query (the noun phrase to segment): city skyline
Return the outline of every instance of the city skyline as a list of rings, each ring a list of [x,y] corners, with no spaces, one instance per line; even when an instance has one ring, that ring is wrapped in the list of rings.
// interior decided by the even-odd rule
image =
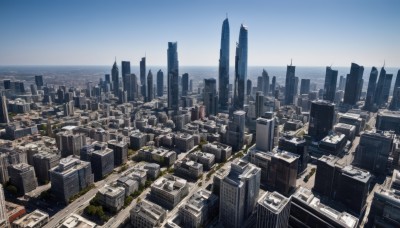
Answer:
[[[376,2],[353,1],[344,5],[339,2],[331,3],[322,3],[314,1],[301,2],[287,1],[283,3],[272,3],[256,1],[252,4],[243,5],[235,1],[231,4],[226,1],[208,2],[208,4],[179,2],[180,4],[172,4],[159,1],[147,3],[119,2],[120,8],[103,1],[78,3],[74,1],[66,3],[42,1],[33,3],[20,4],[16,2],[5,1],[1,3],[0,26],[5,31],[0,48],[3,54],[0,58],[0,65],[108,65],[117,56],[118,60],[128,60],[135,66],[143,56],[147,56],[149,65],[166,66],[166,51],[165,44],[170,41],[177,41],[180,45],[181,66],[218,66],[221,22],[228,16],[232,31],[237,31],[242,23],[250,28],[248,66],[285,66],[292,58],[295,66],[348,66],[352,61],[366,66],[381,65],[385,60],[388,67],[396,67],[400,61],[399,46],[400,33],[395,29],[399,16],[396,12],[398,2],[392,1]],[[238,32],[232,32],[230,49],[234,50]],[[230,51],[230,67],[234,64],[234,51]],[[179,16],[170,15],[170,10],[177,10]],[[158,17],[148,17],[149,11]]]

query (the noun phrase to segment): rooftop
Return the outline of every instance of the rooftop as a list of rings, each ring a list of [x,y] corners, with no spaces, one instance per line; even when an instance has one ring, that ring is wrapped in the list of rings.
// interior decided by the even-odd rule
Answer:
[[[121,192],[125,192],[125,189],[122,187],[115,187],[107,185],[105,185],[105,186],[99,189],[99,193],[103,195],[107,195],[111,197],[113,197],[117,196],[121,194]]]
[[[321,200],[314,196],[310,190],[302,187],[300,187],[292,197],[293,197],[299,200],[310,207],[322,214],[330,218],[334,221],[340,224],[344,227],[349,228],[354,228],[356,227],[358,223],[358,219],[355,217],[351,215],[346,212],[339,212],[319,202]]]
[[[162,189],[163,191],[172,192],[170,193],[177,192],[178,192],[187,185],[187,181],[184,179],[176,177],[172,175],[164,175],[156,180],[152,185],[152,189],[153,187],[155,188]]]
[[[93,228],[97,227],[96,224],[84,218],[79,215],[73,213],[69,216],[67,218],[58,228]]]
[[[372,175],[367,171],[361,169],[350,165],[343,167],[342,170],[343,174],[351,177],[361,182],[367,182],[371,179]]]
[[[36,210],[31,213],[26,215],[19,219],[13,222],[15,224],[20,226],[21,227],[34,227],[36,226],[44,220],[48,219],[49,217],[50,216],[46,213],[39,210]]]
[[[161,219],[165,216],[166,212],[162,207],[156,204],[143,200],[135,206],[132,210],[134,213],[141,214],[139,215],[147,220],[157,221]]]
[[[265,207],[274,213],[279,213],[289,202],[290,204],[290,200],[277,192],[266,192],[264,195],[259,198],[258,203],[263,206]]]
[[[322,143],[323,142],[331,144],[337,144],[345,139],[345,135],[340,133],[336,133],[338,134],[329,135],[322,139]]]
[[[355,126],[353,125],[342,123],[338,123],[333,127],[338,128],[342,128],[352,130],[350,129],[355,129]]]

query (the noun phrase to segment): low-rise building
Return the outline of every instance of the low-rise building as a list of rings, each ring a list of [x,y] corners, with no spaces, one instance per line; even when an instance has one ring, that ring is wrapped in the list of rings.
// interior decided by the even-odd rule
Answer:
[[[66,218],[58,228],[96,228],[97,226],[95,223],[88,220],[77,214],[73,213]]]
[[[177,158],[177,156],[176,152],[163,148],[149,147],[142,147],[138,152],[138,157],[142,160],[149,162],[153,162],[157,163],[161,165],[169,166],[173,165]]]
[[[145,146],[147,142],[147,135],[141,132],[139,132],[132,134],[130,137],[130,147],[134,150],[138,150]]]
[[[139,182],[128,176],[123,176],[118,179],[116,184],[119,186],[123,187],[125,190],[125,195],[126,197],[130,195],[139,189]]]
[[[40,183],[46,183],[50,181],[49,170],[54,167],[58,165],[59,162],[61,157],[59,154],[51,153],[43,152],[45,153],[38,153],[33,155],[33,164],[37,178]]]
[[[339,123],[334,126],[334,131],[337,133],[341,133],[345,135],[347,139],[348,140],[353,141],[355,137],[356,131],[356,127],[353,125],[343,123]]]
[[[100,188],[96,197],[100,204],[112,211],[115,212],[119,211],[124,205],[125,195],[125,188],[121,187],[105,185],[104,187]]]
[[[184,133],[178,133],[180,134],[176,134],[174,138],[175,143],[175,147],[181,152],[186,152],[190,150],[194,147],[194,139],[192,135]]]
[[[203,165],[199,163],[195,162],[191,160],[180,160],[176,162],[174,166],[174,173],[178,176],[180,176],[186,179],[195,180],[197,180],[203,173]]]
[[[165,209],[158,205],[144,200],[143,200],[135,206],[130,212],[131,225],[134,227],[149,228],[158,227],[164,222],[167,213]]]
[[[150,198],[155,202],[168,209],[172,209],[187,195],[189,190],[187,181],[181,178],[176,177],[168,174],[161,177],[154,182],[151,186]]]
[[[195,152],[189,154],[189,158],[194,161],[199,163],[203,165],[204,169],[209,170],[211,169],[215,162],[215,155],[213,154],[199,151],[195,151]]]
[[[46,213],[39,210],[36,210],[31,213],[26,215],[19,219],[13,222],[12,227],[15,228],[39,228],[44,226],[49,220],[49,215]]]
[[[179,214],[181,218],[181,223],[183,227],[204,227],[217,215],[218,211],[218,197],[210,192],[203,189],[193,194],[190,198],[184,205],[179,208]]]
[[[210,153],[215,155],[215,161],[220,163],[226,161],[232,154],[232,147],[218,142],[214,142],[212,143],[208,143],[202,146],[202,151]]]

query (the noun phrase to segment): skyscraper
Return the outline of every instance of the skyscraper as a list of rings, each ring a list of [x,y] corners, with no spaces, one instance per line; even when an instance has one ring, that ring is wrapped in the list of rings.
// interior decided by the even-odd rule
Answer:
[[[273,76],[272,79],[271,87],[271,91],[272,95],[274,95],[276,88],[276,76]]]
[[[300,95],[304,94],[308,94],[310,91],[310,79],[301,79],[300,91]]]
[[[6,99],[6,97],[5,96],[1,96],[0,99],[1,99],[0,104],[1,108],[0,113],[0,123],[7,123],[8,125],[9,121],[8,110]]]
[[[267,152],[272,150],[274,146],[274,131],[275,121],[274,119],[258,118],[256,122],[256,149],[262,151]]]
[[[277,192],[265,192],[263,196],[261,196],[257,203],[257,215],[256,228],[281,228],[288,227],[288,223],[290,215],[290,200]]]
[[[133,101],[138,98],[138,87],[137,76],[134,74],[126,74],[124,77],[124,86],[126,90],[125,90],[127,93],[127,100],[129,101]]]
[[[252,90],[252,81],[249,79],[247,79],[247,82],[246,95],[250,95]]]
[[[41,89],[44,84],[43,79],[43,75],[35,75],[35,83],[39,90],[40,89]]]
[[[229,36],[230,38],[229,23],[228,18],[226,18],[223,22],[221,36],[220,58],[219,61],[219,77],[218,81],[219,85],[219,106],[220,110],[228,110],[229,90]]]
[[[119,88],[119,71],[116,61],[116,59],[112,67],[111,73],[112,77],[113,87],[114,95],[117,96],[118,96]]]
[[[261,76],[257,77],[257,84],[256,88],[257,88],[255,92],[259,91],[263,92],[263,78],[264,77]]]
[[[266,70],[264,68],[262,74],[263,81],[262,79],[263,85],[263,90],[262,90],[265,97],[268,96],[269,92],[270,85],[269,83],[270,79],[269,81],[269,76]]]
[[[189,75],[188,73],[184,73],[182,76],[182,96],[186,96],[188,95],[189,85]]]
[[[390,106],[390,110],[394,110],[395,111],[400,109],[400,70],[398,70],[393,91],[393,95]]]
[[[362,79],[363,75],[364,67],[359,65],[355,63],[352,63],[351,66],[350,74],[347,75],[346,82],[344,98],[343,103],[349,105],[354,105],[359,101],[362,84]]]
[[[285,105],[288,105],[293,104],[294,100],[295,90],[295,66],[292,66],[292,62],[291,65],[288,65],[287,68],[285,84]]]
[[[334,104],[327,101],[320,100],[314,101],[313,101],[311,105],[310,118],[308,132],[309,136],[318,141],[320,140],[329,134],[329,130],[330,132],[333,128],[334,118],[335,111]]]
[[[256,205],[260,186],[261,169],[246,161],[238,160],[231,164],[231,169],[229,174],[222,181],[220,195],[220,222],[226,227],[238,228],[243,226],[244,221],[251,215]]]
[[[364,109],[367,110],[371,111],[374,105],[374,97],[376,88],[376,84],[378,75],[378,71],[376,67],[372,67],[372,68],[369,79],[368,85],[367,92]]]
[[[383,86],[382,99],[382,104],[386,104],[388,102],[389,98],[390,90],[392,82],[393,74],[386,74]]]
[[[147,94],[146,101],[149,102],[153,100],[154,96],[154,92],[153,89],[154,91],[153,82],[153,76],[151,70],[149,70],[149,72],[147,76]]]
[[[163,96],[164,88],[164,77],[163,73],[160,68],[160,70],[157,73],[157,95],[158,97],[162,97]]]
[[[234,106],[233,110],[243,110],[245,99],[246,94],[247,70],[248,45],[248,32],[247,28],[242,23],[240,30],[239,37],[239,41],[236,46],[235,67],[235,71]]]
[[[328,100],[329,101],[334,102],[335,98],[336,90],[337,79],[338,71],[336,70],[332,70],[331,67],[326,67],[326,73],[324,87],[324,100]]]
[[[246,112],[242,111],[243,110],[238,110],[233,113],[233,117],[231,121],[229,121],[228,128],[228,144],[232,147],[233,151],[237,151],[241,149],[242,148],[244,144],[244,140],[245,122]]]
[[[146,96],[146,57],[142,57],[141,61],[140,62],[140,92],[141,96],[145,98]]]
[[[179,68],[177,46],[177,42],[168,42],[168,48],[167,52],[168,56],[168,108],[171,109],[178,110],[179,106]]]
[[[216,80],[212,78],[208,79],[204,79],[204,86],[205,84],[204,90],[203,99],[207,116],[212,115],[216,115],[217,113],[217,101],[216,84]]]
[[[129,61],[122,61],[121,64],[121,69],[122,79],[123,83],[126,83],[124,79],[126,74],[131,74],[130,63]],[[123,89],[125,91],[127,91],[127,89],[125,85],[125,84],[123,84]]]
[[[342,75],[341,74],[339,81],[338,91],[339,90],[345,90],[346,82],[346,78]]]
[[[261,117],[264,113],[264,96],[262,95],[262,91],[257,91],[256,94],[255,111],[255,116],[256,118]]]

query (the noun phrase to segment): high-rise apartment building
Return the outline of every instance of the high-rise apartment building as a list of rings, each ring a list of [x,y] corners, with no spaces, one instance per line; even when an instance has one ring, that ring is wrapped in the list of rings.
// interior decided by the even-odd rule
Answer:
[[[261,117],[257,119],[256,124],[256,148],[261,151],[267,152],[272,150],[274,146],[274,131],[275,121],[274,119],[270,119],[262,118]]]
[[[222,180],[220,192],[220,206],[219,221],[226,227],[230,227],[237,228],[242,227],[245,220],[252,214],[257,202],[260,185],[261,170],[254,165],[241,160],[237,160],[231,164],[231,169],[229,174]]]
[[[226,18],[223,22],[221,36],[220,58],[219,59],[219,74],[218,78],[219,90],[219,106],[220,110],[224,111],[228,110],[229,94],[229,41],[230,37],[229,24],[228,18]]]
[[[184,73],[182,76],[182,96],[186,96],[188,95],[189,87],[189,75],[188,73]]]

